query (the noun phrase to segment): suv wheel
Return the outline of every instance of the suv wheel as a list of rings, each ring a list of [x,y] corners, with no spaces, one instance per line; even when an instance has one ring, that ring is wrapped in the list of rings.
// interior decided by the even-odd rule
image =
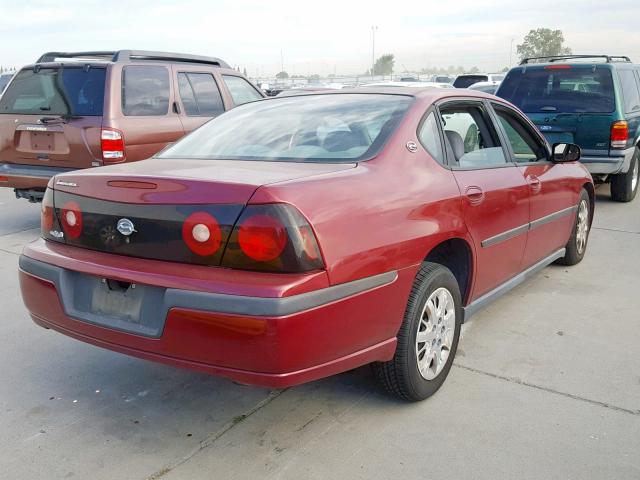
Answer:
[[[403,322],[397,336],[397,348],[393,359],[387,362],[380,362],[373,364],[374,373],[380,382],[388,391],[405,400],[415,401],[422,400],[434,394],[444,382],[452,365],[458,345],[462,318],[462,299],[457,281],[449,269],[439,264],[424,262],[419,270],[410,295]]]
[[[640,148],[636,148],[635,152],[630,165],[628,172],[623,174],[617,174],[612,176],[611,185],[611,195],[613,200],[621,202],[630,202],[635,198],[638,188],[640,173],[639,169],[640,155]]]
[[[558,260],[558,263],[565,265],[574,265],[580,262],[583,258],[586,252],[587,245],[590,227],[591,213],[590,209],[591,205],[590,199],[588,193],[583,189],[581,193],[576,216],[576,220],[573,228],[571,236],[566,246],[566,251],[565,256]]]

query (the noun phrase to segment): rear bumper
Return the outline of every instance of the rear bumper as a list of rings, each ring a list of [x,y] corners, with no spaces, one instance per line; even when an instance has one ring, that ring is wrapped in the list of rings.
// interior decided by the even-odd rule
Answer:
[[[40,166],[25,165],[9,163],[0,163],[0,177],[7,177],[6,181],[0,180],[0,187],[7,187],[22,190],[32,189],[37,190],[45,190],[50,179],[54,176],[58,174],[69,172],[75,170],[72,168],[67,168]]]
[[[82,272],[87,267],[81,260],[73,270],[29,257],[29,245],[20,260],[20,284],[25,305],[36,323],[94,345],[142,358],[231,378],[241,382],[280,388],[313,380],[351,369],[375,361],[385,361],[391,359],[395,351],[397,331],[401,322],[406,296],[415,272],[411,269],[379,275],[336,286],[283,297],[245,296],[161,287],[166,282],[150,276],[149,281],[162,290],[161,329],[156,337],[119,330],[78,311],[78,290],[72,291],[68,278],[69,273],[90,276]],[[98,273],[92,264],[92,276]],[[120,279],[126,278],[126,272],[121,272]]]
[[[592,174],[600,174],[604,175],[622,173],[626,173],[629,169],[630,163],[635,151],[635,147],[619,151],[619,155],[598,156],[587,154],[582,156],[580,160]]]

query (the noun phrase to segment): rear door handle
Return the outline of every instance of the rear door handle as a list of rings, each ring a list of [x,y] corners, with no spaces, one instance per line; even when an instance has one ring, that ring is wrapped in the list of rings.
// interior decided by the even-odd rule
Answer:
[[[484,194],[483,190],[479,187],[475,186],[468,186],[465,191],[465,196],[468,202],[473,205],[477,205],[483,202],[484,198]]]
[[[526,180],[529,185],[531,189],[534,193],[538,193],[541,189],[542,188],[542,184],[540,180],[537,176],[533,175],[527,175]]]

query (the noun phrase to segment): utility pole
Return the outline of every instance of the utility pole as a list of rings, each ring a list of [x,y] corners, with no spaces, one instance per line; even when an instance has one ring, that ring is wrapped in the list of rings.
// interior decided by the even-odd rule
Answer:
[[[511,68],[512,64],[512,58],[513,48],[514,38],[511,38],[510,48],[509,57],[509,68]]]
[[[375,62],[375,33],[378,28],[377,26],[373,26],[371,27],[372,31],[372,60],[371,75],[373,81]]]

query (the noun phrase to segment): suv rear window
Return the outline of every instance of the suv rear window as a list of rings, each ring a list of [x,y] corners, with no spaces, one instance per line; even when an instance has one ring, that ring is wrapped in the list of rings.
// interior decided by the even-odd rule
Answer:
[[[233,109],[207,123],[160,154],[159,158],[172,158],[214,160],[221,159],[238,160],[321,162],[352,162],[370,158],[376,154],[394,130],[414,98],[408,96],[371,94],[329,94],[282,97],[247,104]]]
[[[15,78],[0,99],[0,113],[4,114],[98,116],[103,115],[105,76],[106,72],[104,68],[92,67],[87,70],[82,66],[77,67],[43,68],[36,71],[32,69],[24,69],[17,73]]]
[[[518,68],[510,72],[500,86],[497,95],[511,102],[527,113],[612,113],[615,108],[615,102],[613,80],[610,69],[597,66],[578,67],[561,65],[554,65],[541,68]]]
[[[159,66],[128,66],[123,69],[122,80],[122,108],[124,116],[162,116],[168,114],[170,91],[170,86],[169,73],[167,68]]]

